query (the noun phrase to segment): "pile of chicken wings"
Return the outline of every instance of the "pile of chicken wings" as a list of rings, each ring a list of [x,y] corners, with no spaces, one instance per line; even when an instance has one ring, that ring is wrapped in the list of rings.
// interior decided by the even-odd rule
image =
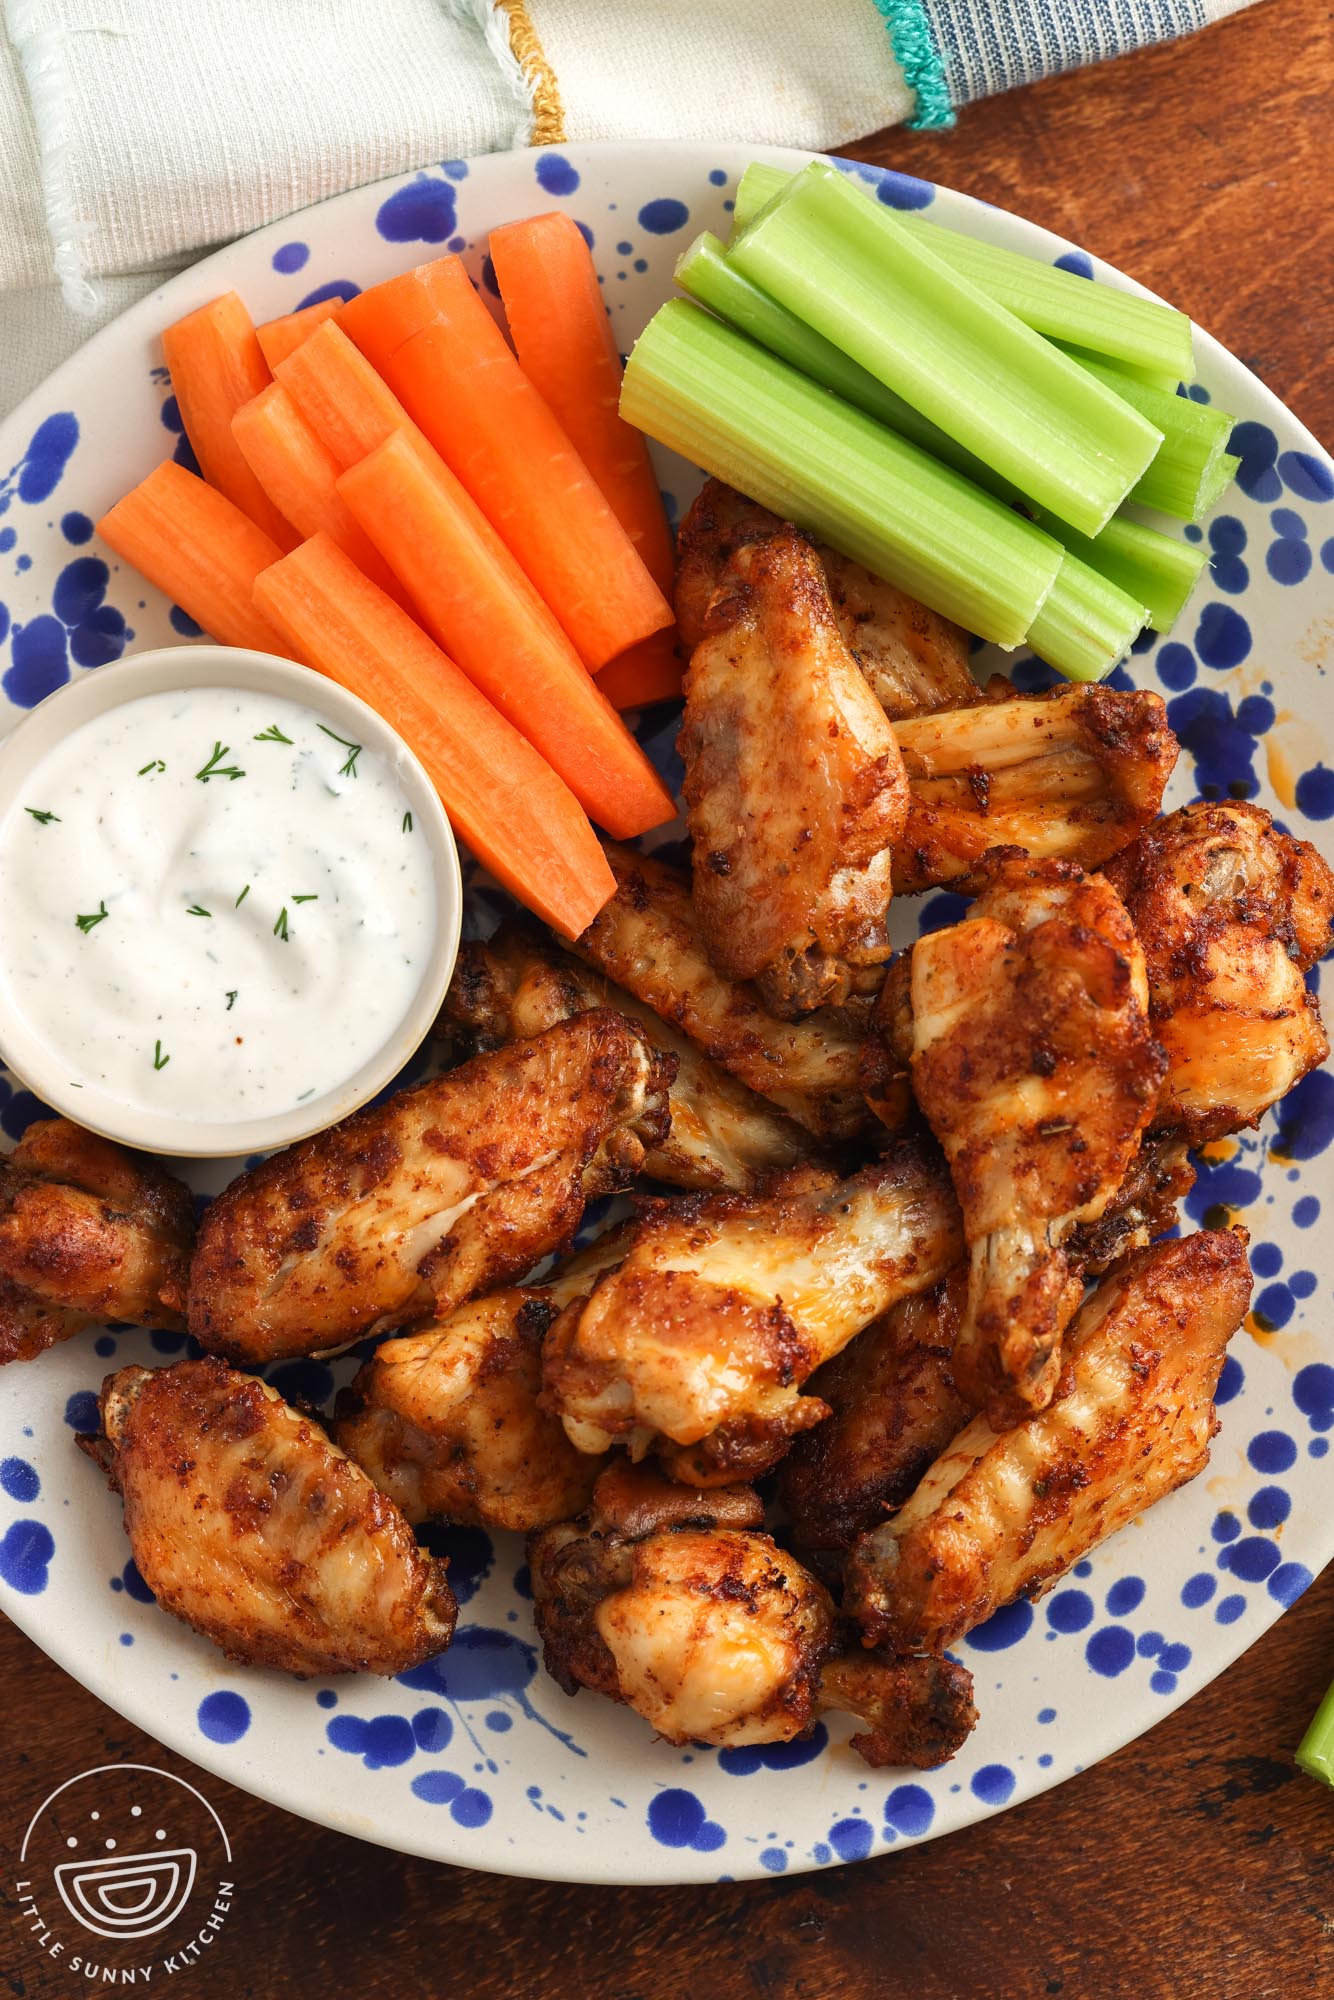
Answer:
[[[0,1359],[23,1359],[103,1318],[189,1329],[204,1357],[107,1377],[98,1436],[80,1440],[120,1494],[134,1559],[160,1603],[239,1660],[310,1674],[404,1671],[448,1645],[456,1614],[444,1562],[420,1548],[413,1528],[437,1520],[527,1533],[538,1630],[555,1680],[629,1704],[667,1741],[721,1745],[790,1740],[828,1709],[860,1719],[854,1745],[870,1763],[933,1765],[953,1754],[975,1721],[970,1677],[946,1651],[1011,1599],[1035,1596],[1097,1543],[1207,1463],[1220,1365],[1252,1290],[1243,1229],[1167,1234],[1193,1178],[1188,1148],[1250,1126],[1329,1052],[1307,972],[1330,944],[1334,875],[1316,853],[1250,803],[1200,803],[1158,816],[1178,750],[1157,695],[1092,686],[1033,696],[973,681],[965,635],[832,551],[711,481],[681,533],[677,617],[690,660],[680,740],[690,868],[611,846],[617,894],[572,948],[515,922],[463,948],[440,1026],[457,1066],[241,1174],[193,1227],[188,1192],[158,1167],[58,1120],[34,1125],[0,1169]],[[332,1353],[374,1344],[331,1419],[287,1404],[256,1372],[282,1357]],[[963,912],[893,957],[885,924],[892,897],[953,890]],[[569,1255],[591,1201],[628,1192],[633,1212]]]

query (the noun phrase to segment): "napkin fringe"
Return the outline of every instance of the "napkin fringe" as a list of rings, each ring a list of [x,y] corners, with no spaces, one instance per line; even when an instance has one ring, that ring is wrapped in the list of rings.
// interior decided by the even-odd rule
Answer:
[[[39,153],[45,218],[52,245],[52,266],[67,307],[81,316],[95,316],[103,302],[100,288],[87,276],[82,248],[93,233],[93,225],[77,213],[67,168],[73,142],[70,115],[70,78],[62,29],[39,25],[35,0],[5,0],[4,15],[29,95]]]
[[[532,121],[529,143],[535,147],[565,142],[568,136],[563,102],[556,73],[547,58],[539,36],[524,0],[493,0],[496,14],[507,16],[509,49],[525,80],[532,108]]]

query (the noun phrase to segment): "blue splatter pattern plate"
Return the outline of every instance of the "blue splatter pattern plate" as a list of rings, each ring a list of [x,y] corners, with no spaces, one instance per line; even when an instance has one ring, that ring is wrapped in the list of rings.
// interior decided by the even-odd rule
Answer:
[[[1234,1342],[1220,1388],[1222,1427],[1208,1472],[1097,1551],[1038,1605],[1012,1605],[962,1645],[983,1719],[955,1762],[932,1774],[873,1774],[848,1750],[841,1720],[790,1746],[704,1752],[657,1743],[637,1716],[586,1693],[570,1700],[539,1669],[520,1543],[470,1529],[439,1533],[463,1609],[453,1649],[400,1679],[305,1684],[238,1668],[155,1608],[127,1557],[117,1505],[73,1443],[109,1367],[179,1354],[184,1338],[106,1330],[0,1372],[0,1604],[43,1648],[102,1699],[184,1755],[284,1807],[366,1839],[474,1868],[593,1881],[706,1881],[828,1866],[954,1830],[1074,1774],[1142,1732],[1230,1664],[1304,1589],[1334,1551],[1329,1445],[1334,1426],[1334,1267],[1333,1076],[1317,1072],[1256,1133],[1212,1147],[1187,1208],[1194,1224],[1217,1211],[1244,1216],[1252,1232],[1256,1310]],[[725,227],[731,191],[756,148],[616,146],[460,161],[349,194],[261,231],[176,278],[90,342],[0,429],[0,712],[11,722],[64,681],[195,629],[96,541],[92,520],[166,452],[185,450],[157,339],[165,324],[226,288],[240,289],[258,319],[361,287],[448,247],[480,261],[492,225],[558,205],[589,234],[623,349],[670,290],[673,259],[696,229]],[[1334,627],[1334,471],[1311,437],[1236,360],[1201,336],[1197,389],[1239,416],[1240,483],[1205,531],[1214,562],[1175,634],[1136,653],[1124,680],[1163,692],[1184,753],[1170,797],[1253,797],[1332,853],[1334,717],[1324,659]],[[1118,285],[1127,281],[1042,230],[945,189],[858,167],[881,200]],[[284,1388],[327,1403],[338,1371],[308,1360],[271,1371]],[[11,1141],[41,1108],[12,1081],[0,1081],[0,1124]],[[668,770],[676,717],[649,712],[644,741]],[[664,459],[663,486],[684,506],[699,475]],[[1026,688],[1049,678],[1033,661],[996,659]],[[897,908],[908,926],[934,914],[931,900]],[[204,1194],[228,1177],[216,1166],[192,1178]]]

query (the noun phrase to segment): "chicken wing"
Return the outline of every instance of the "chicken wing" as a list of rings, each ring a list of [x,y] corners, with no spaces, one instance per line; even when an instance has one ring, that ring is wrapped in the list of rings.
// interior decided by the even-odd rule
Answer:
[[[907,818],[893,856],[893,885],[896,895],[942,886],[972,894],[986,884],[977,866],[987,849],[1013,846],[1039,859],[1066,859],[1093,870],[1124,846],[1157,814],[1179,750],[1158,694],[1087,685],[1052,694],[1019,695],[999,676],[974,705],[909,718],[895,727],[910,786]]]
[[[1166,1062],[1148,1026],[1145,964],[1124,905],[1106,882],[1065,862],[1033,862],[1003,854],[988,863],[990,885],[961,923],[918,939],[910,958],[911,1074],[916,1099],[944,1149],[962,1207],[971,1260],[968,1293],[956,1348],[956,1379],[975,1404],[988,1399],[995,1422],[1017,1421],[1049,1400],[1059,1367],[1061,1334],[1079,1302],[1080,1288],[1064,1246],[1077,1224],[1095,1221],[1106,1210],[1129,1167],[1158,1097]]]
[[[481,1049],[536,1033],[589,1008],[610,1007],[635,1021],[653,1047],[675,1057],[677,1068],[668,1093],[670,1125],[664,1140],[647,1151],[643,1171],[656,1181],[697,1191],[748,1191],[763,1177],[814,1157],[814,1145],[796,1124],[718,1066],[640,1000],[516,924],[505,924],[488,942],[463,945],[441,1016],[444,1022],[466,1030]]]
[[[571,1694],[584,1687],[631,1706],[670,1742],[726,1746],[791,1740],[811,1727],[821,1709],[838,1708],[858,1714],[872,1726],[852,1742],[873,1762],[938,1763],[960,1743],[974,1720],[967,1674],[948,1662],[878,1662],[868,1655],[830,1658],[836,1635],[832,1607],[824,1588],[762,1531],[763,1511],[757,1497],[742,1487],[693,1494],[659,1480],[649,1469],[617,1467],[601,1475],[589,1514],[532,1536],[528,1545],[535,1614],[549,1672]]]
[[[887,716],[892,720],[938,707],[954,707],[979,697],[969,665],[969,642],[963,630],[823,543],[815,544],[842,639]],[[765,540],[784,525],[778,517],[716,480],[707,481],[686,516],[678,542],[678,568],[675,593],[680,635],[688,653],[705,635],[707,611],[728,560],[748,543]]]
[[[679,1031],[716,1064],[783,1110],[821,1141],[852,1138],[868,1121],[858,1079],[860,1028],[840,1010],[822,1010],[792,1023],[779,1022],[766,1010],[754,985],[724,978],[711,966],[698,929],[688,876],[662,862],[608,842],[604,848],[618,884],[617,891],[572,948],[581,957]]]
[[[95,1322],[111,1319],[167,1330],[182,1330],[190,1253],[196,1231],[190,1189],[155,1163],[61,1118],[31,1124],[12,1152],[0,1161],[0,1363],[30,1358]]]
[[[860,1535],[878,1525],[907,1499],[924,1472],[967,1422],[973,1411],[954,1383],[950,1364],[967,1282],[966,1266],[960,1265],[936,1286],[900,1301],[814,1374],[807,1387],[832,1411],[829,1419],[796,1439],[779,1472],[779,1495],[797,1552],[825,1580],[837,1583],[845,1556]]]
[[[261,1364],[281,1355],[329,1351],[432,1313],[441,1318],[473,1295],[522,1275],[575,1232],[588,1199],[626,1186],[664,1132],[671,1057],[656,1055],[638,1029],[621,1016],[602,1010],[582,1014],[395,1096],[272,1158],[231,1184],[205,1216],[190,1277],[189,1328],[204,1345],[232,1359]]]
[[[817,554],[797,529],[779,525],[766,539],[747,542],[726,561],[685,678],[685,712],[677,745],[684,762],[684,797],[694,856],[694,903],[710,961],[729,978],[754,980],[771,1012],[790,1019],[878,984],[874,970],[890,956],[885,920],[890,898],[891,846],[902,830],[907,808],[906,779],[893,731],[843,642]]]
[[[906,1143],[847,1181],[815,1169],[799,1169],[761,1198],[703,1197],[653,1205],[636,1232],[623,1264],[600,1280],[588,1300],[568,1307],[549,1335],[544,1364],[544,1401],[561,1416],[572,1443],[592,1454],[621,1439],[636,1459],[665,1441],[694,1450],[663,1453],[672,1474],[701,1486],[759,1473],[778,1461],[793,1435],[825,1417],[826,1405],[799,1392],[809,1375],[897,1299],[935,1283],[962,1255],[958,1210],[946,1176],[924,1151]]]
[[[1246,1312],[1251,1286],[1243,1235],[1222,1231],[1162,1242],[1137,1253],[1107,1276],[1077,1317],[1056,1395],[1046,1410],[1002,1434],[978,1416],[933,1465],[896,1516],[861,1540],[849,1568],[847,1605],[860,1618],[869,1641],[903,1651],[940,1652],[1018,1595],[1036,1596],[1099,1542],[1204,1468],[1217,1423],[1212,1402],[1227,1343]]]
[[[1312,846],[1281,831],[1263,809],[1250,803],[1196,803],[1155,823],[1107,867],[1108,878],[1123,896],[1145,951],[1154,1030],[1167,1052],[1169,1071],[1155,1123],[1180,1129],[1193,1145],[1251,1126],[1330,1052],[1316,996],[1306,990],[1303,975],[1329,947],[1334,900],[1334,874]]]
[[[509,1288],[463,1305],[442,1322],[381,1344],[339,1400],[334,1439],[414,1523],[430,1518],[523,1532],[565,1519],[586,1506],[604,1460],[575,1451],[557,1418],[538,1408],[543,1340],[559,1312],[574,1299],[587,1296],[600,1274],[624,1255],[623,1231],[604,1236],[540,1285]]]
[[[318,1424],[298,1414],[269,1386],[211,1357],[154,1370],[131,1366],[107,1377],[101,1395],[102,1435],[80,1439],[120,1493],[133,1559],[160,1606],[218,1645],[230,1660],[310,1676],[362,1670],[390,1676],[417,1665],[449,1645],[457,1612],[443,1562],[423,1553],[398,1509],[332,1444]]]

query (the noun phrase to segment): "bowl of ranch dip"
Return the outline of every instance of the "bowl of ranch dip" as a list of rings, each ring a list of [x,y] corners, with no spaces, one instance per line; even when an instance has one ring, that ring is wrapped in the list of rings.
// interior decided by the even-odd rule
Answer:
[[[458,855],[441,801],[420,763],[387,721],[330,679],[283,659],[237,649],[203,644],[145,654],[89,674],[45,699],[0,746],[0,1054],[39,1098],[76,1122],[133,1146],[194,1157],[268,1151],[323,1129],[358,1108],[393,1079],[429,1031],[451,977],[460,930],[462,895]]]

